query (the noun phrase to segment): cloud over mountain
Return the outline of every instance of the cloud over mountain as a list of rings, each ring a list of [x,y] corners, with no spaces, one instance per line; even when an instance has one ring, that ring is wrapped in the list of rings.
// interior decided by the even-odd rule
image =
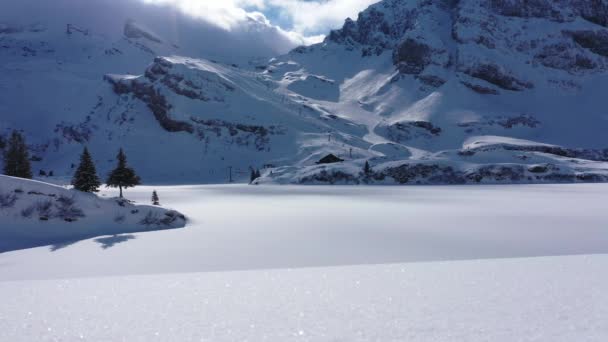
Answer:
[[[247,26],[247,21],[252,18],[271,26],[297,44],[306,44],[319,41],[331,29],[340,27],[346,17],[355,17],[362,10],[378,0],[325,0],[321,1],[289,0],[233,0],[217,1],[195,0],[142,0],[149,3],[171,5],[177,7],[185,13],[195,17],[203,19],[227,30],[237,30],[243,25]]]

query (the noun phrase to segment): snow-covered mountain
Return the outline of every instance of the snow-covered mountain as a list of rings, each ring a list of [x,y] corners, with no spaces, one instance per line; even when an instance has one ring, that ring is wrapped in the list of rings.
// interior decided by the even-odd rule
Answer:
[[[263,41],[249,39],[244,46],[203,31],[194,19],[164,20],[163,8],[137,5],[139,17],[124,11],[113,17],[115,2],[98,0],[95,11],[64,5],[64,15],[36,17],[22,15],[5,16],[0,30],[0,104],[2,133],[14,128],[23,129],[35,151],[35,167],[54,170],[57,175],[69,174],[83,144],[89,146],[101,170],[107,170],[117,149],[124,146],[130,161],[140,172],[145,182],[227,182],[229,167],[238,181],[248,178],[248,167],[267,167],[258,183],[430,183],[600,181],[608,180],[608,115],[604,93],[608,82],[608,1],[490,0],[383,0],[361,13],[356,21],[347,19],[342,29],[331,32],[322,44],[299,48],[273,59],[253,58],[273,54]],[[346,161],[318,166],[317,161],[331,153]],[[362,174],[364,161],[371,163],[372,172]],[[214,50],[210,44],[235,50]],[[273,29],[258,22],[264,30]]]

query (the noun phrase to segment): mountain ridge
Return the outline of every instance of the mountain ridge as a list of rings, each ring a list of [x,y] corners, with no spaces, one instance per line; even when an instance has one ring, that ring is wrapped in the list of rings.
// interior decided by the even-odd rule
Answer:
[[[608,83],[608,4],[604,1],[436,0],[401,1],[383,0],[362,12],[356,21],[347,18],[342,29],[331,31],[323,43],[302,47],[269,60],[241,64],[203,59],[199,56],[179,56],[178,47],[170,44],[159,50],[164,38],[142,24],[127,19],[122,33],[133,51],[120,58],[136,59],[140,65],[96,74],[99,78],[80,91],[88,98],[89,115],[76,114],[55,124],[55,136],[38,155],[42,160],[36,166],[59,169],[59,175],[71,172],[65,167],[83,143],[89,145],[105,171],[103,160],[116,152],[107,147],[124,146],[135,164],[151,182],[223,182],[233,175],[239,182],[248,178],[248,168],[267,168],[257,183],[434,183],[606,181],[608,174],[608,141],[603,137],[608,127],[608,115],[602,90]],[[315,163],[327,154],[339,155],[346,162],[321,166]],[[365,161],[372,162],[374,176],[361,174]],[[117,51],[106,49],[108,58]]]

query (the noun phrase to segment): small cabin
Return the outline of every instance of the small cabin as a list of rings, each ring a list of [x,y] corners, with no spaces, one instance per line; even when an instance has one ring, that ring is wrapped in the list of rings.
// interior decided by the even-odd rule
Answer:
[[[344,160],[338,157],[333,154],[329,154],[319,160],[316,164],[329,164],[343,162]]]

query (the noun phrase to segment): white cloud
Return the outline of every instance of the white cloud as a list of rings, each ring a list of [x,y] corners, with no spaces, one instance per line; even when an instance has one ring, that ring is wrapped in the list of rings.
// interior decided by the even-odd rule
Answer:
[[[187,14],[205,20],[226,30],[239,30],[243,28],[243,24],[252,20],[273,28],[297,45],[314,43],[319,42],[330,29],[339,27],[347,17],[355,17],[360,11],[379,0],[321,0],[317,1],[309,0],[142,0],[149,3],[174,5]],[[282,22],[287,22],[291,28],[287,30],[273,25],[263,13],[271,10],[280,17]]]
[[[274,6],[280,10],[282,14],[290,19],[293,25],[294,30],[302,34],[317,33],[327,33],[328,29],[339,28],[347,17],[356,18],[358,13],[379,0],[337,0],[315,1],[291,0],[265,0],[266,5]]]
[[[225,0],[217,1],[213,0],[209,1],[205,0],[143,0],[144,2],[161,5],[174,5],[187,14],[207,21],[227,30],[231,30],[248,19],[248,12],[243,9],[243,6],[252,6],[257,7],[263,5],[263,0]]]

